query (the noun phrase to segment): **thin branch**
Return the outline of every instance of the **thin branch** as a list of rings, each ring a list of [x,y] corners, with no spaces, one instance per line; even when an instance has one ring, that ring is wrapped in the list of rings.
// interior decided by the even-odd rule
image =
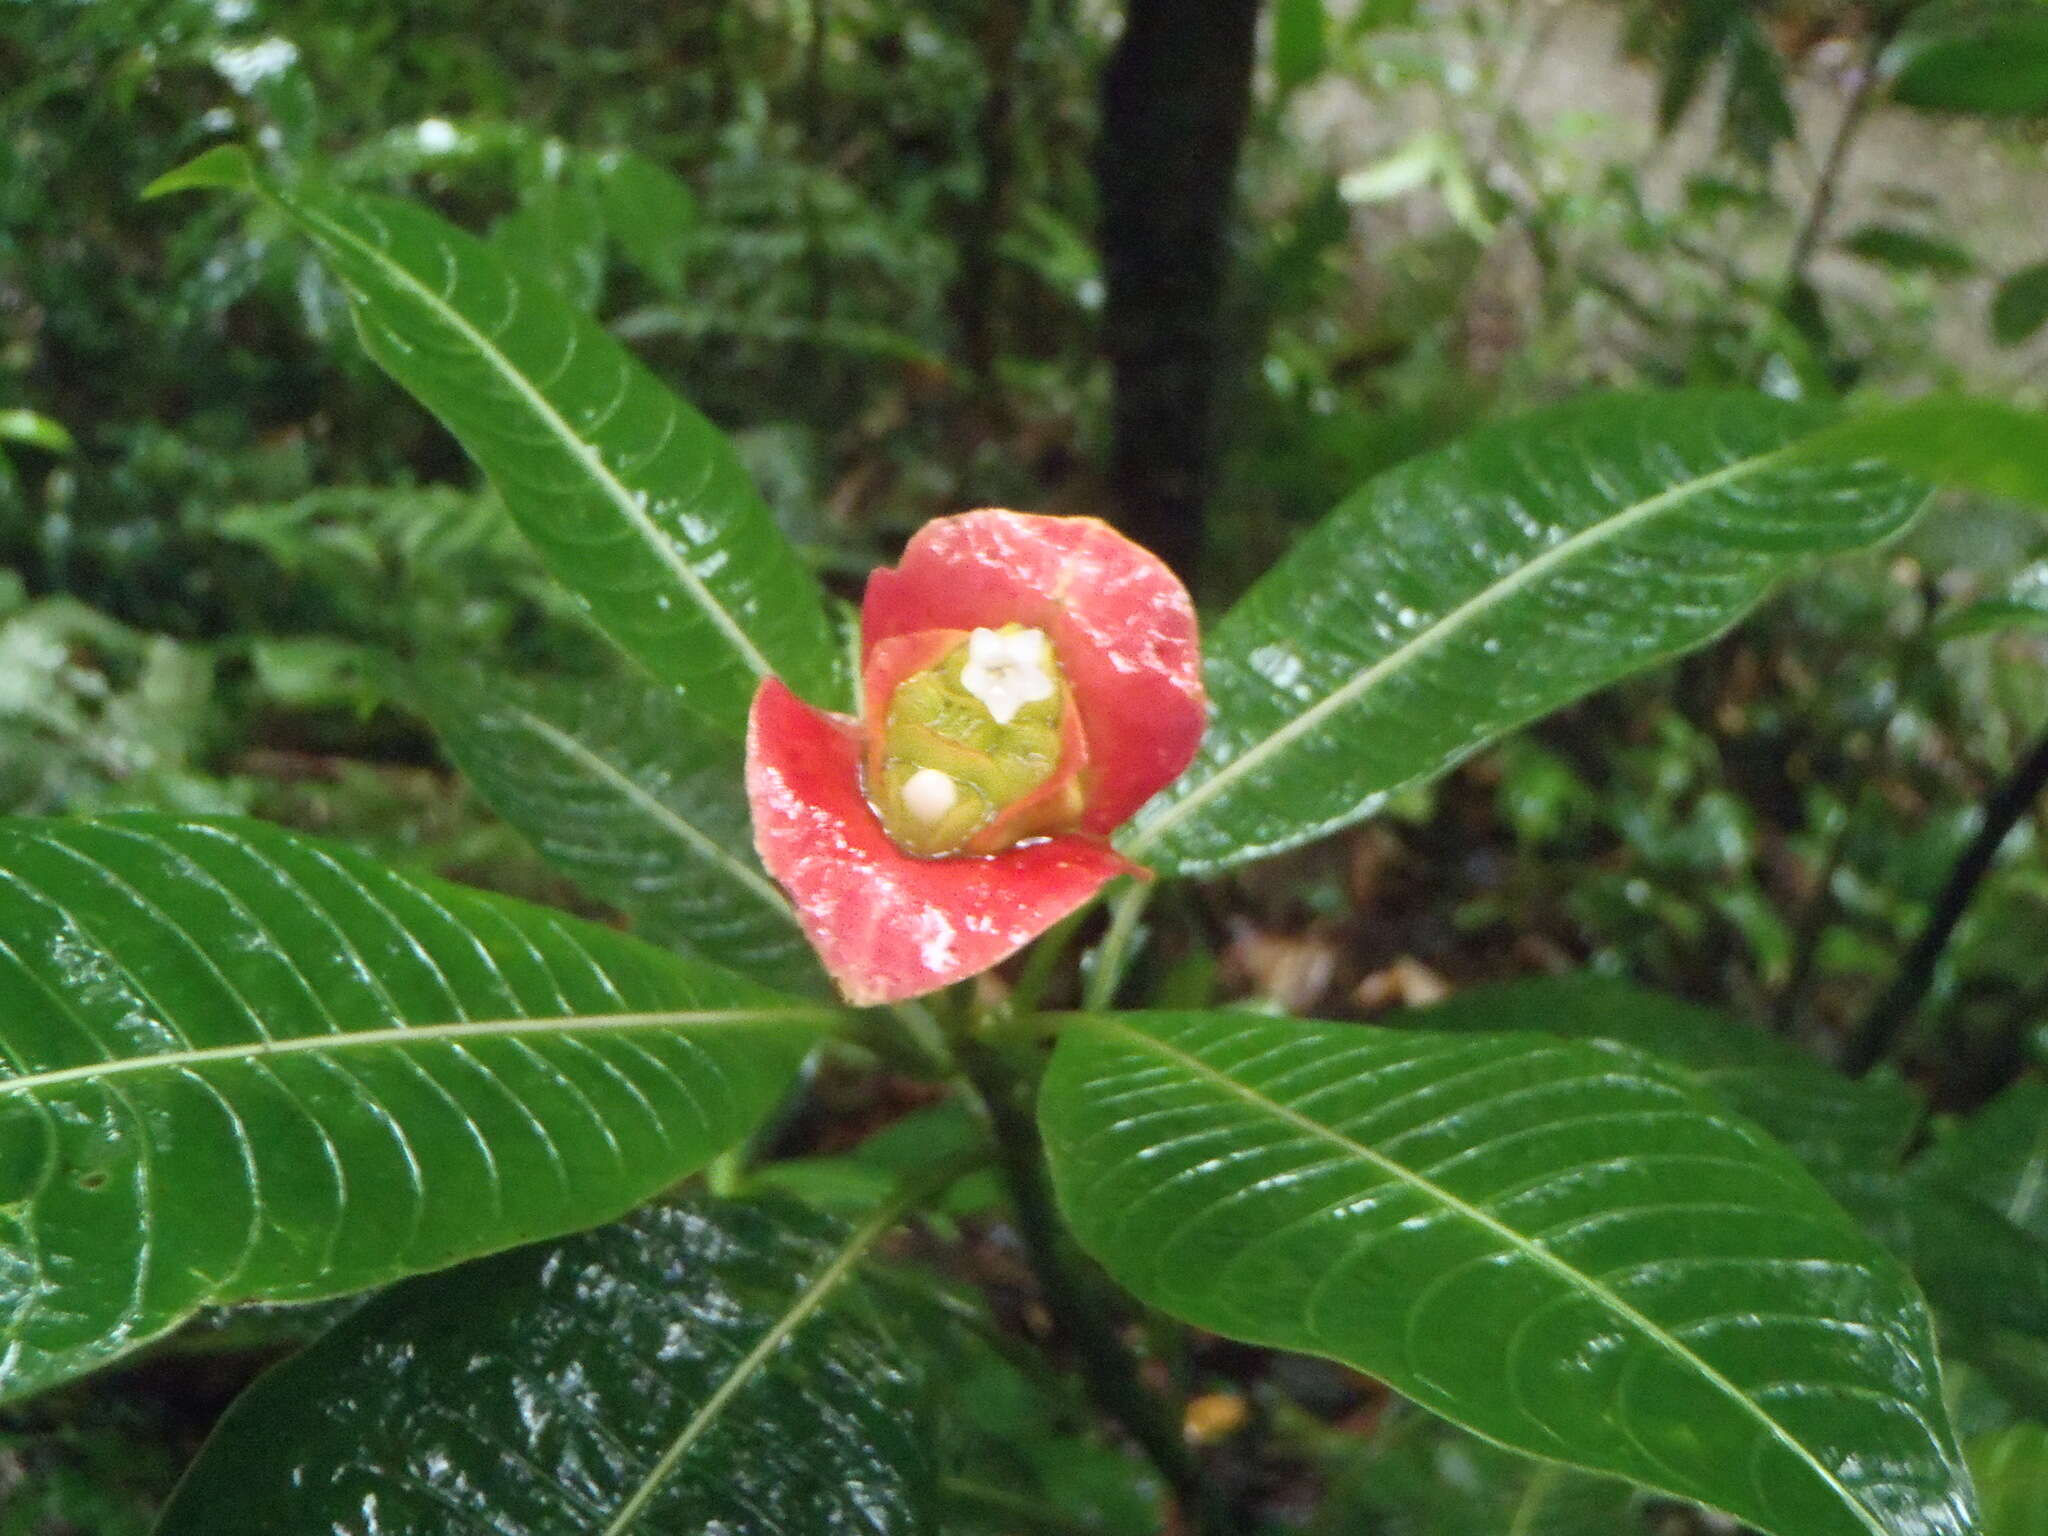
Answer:
[[[1893,983],[1867,1013],[1844,1052],[1841,1064],[1851,1075],[1861,1075],[1886,1056],[1898,1040],[1932,986],[1939,959],[2008,836],[2048,785],[2048,735],[2044,735],[1985,801],[1979,831],[1959,857],[1932,908],[1926,924],[1906,956]]]
[[[1876,103],[1882,55],[1898,31],[1901,16],[1884,18],[1874,23],[1851,94],[1824,159],[1805,216],[1796,234],[1783,285],[1783,292],[1788,299],[1804,280],[1807,267],[1824,234],[1838,195],[1851,148]]]
[[[999,1052],[969,1038],[959,1045],[962,1064],[987,1110],[996,1147],[998,1168],[1009,1194],[1029,1262],[1056,1328],[1073,1352],[1091,1396],[1101,1410],[1124,1429],[1173,1490],[1191,1526],[1203,1536],[1235,1536],[1239,1530],[1201,1472],[1181,1436],[1180,1425],[1163,1400],[1143,1386],[1137,1362],[1112,1325],[1111,1300],[1069,1259],[1068,1242],[1052,1195],[1035,1122],[1028,1106],[1026,1081]]]

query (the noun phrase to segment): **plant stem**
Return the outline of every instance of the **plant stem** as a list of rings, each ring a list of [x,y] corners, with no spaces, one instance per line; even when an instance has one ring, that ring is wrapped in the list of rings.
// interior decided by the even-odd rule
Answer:
[[[1056,967],[1065,954],[1077,930],[1093,908],[1092,901],[1058,923],[1033,944],[1011,990],[1009,1006],[1013,1014],[1020,1016],[1038,1011]]]
[[[1109,928],[1095,951],[1084,990],[1083,1007],[1089,1011],[1098,1011],[1112,1007],[1128,961],[1130,949],[1136,937],[1138,924],[1152,893],[1151,882],[1134,880],[1115,900]]]
[[[996,1147],[997,1166],[1010,1197],[1026,1253],[1053,1323],[1075,1355],[1088,1390],[1099,1407],[1129,1434],[1174,1492],[1193,1528],[1204,1536],[1233,1536],[1236,1528],[1183,1441],[1175,1414],[1141,1382],[1137,1363],[1112,1324],[1109,1298],[1070,1261],[1065,1234],[1054,1202],[1036,1126],[1028,1105],[1029,1082],[1000,1052],[970,1037],[958,1047],[963,1067],[987,1110]]]
[[[1866,1014],[1842,1055],[1841,1066],[1852,1075],[1864,1074],[1890,1051],[1932,986],[1938,960],[2009,834],[2048,785],[2048,735],[2044,735],[1984,802],[1980,829],[1955,863],[1919,935],[1906,956],[1893,983]]]
[[[1783,293],[1789,299],[1803,282],[1808,264],[1825,231],[1837,197],[1851,147],[1875,103],[1880,61],[1897,30],[1898,20],[1887,17],[1874,23],[1861,67],[1834,136],[1825,155],[1806,214],[1795,237],[1783,285]]]
[[[923,1002],[912,1001],[888,1006],[887,1012],[895,1021],[894,1029],[872,1028],[867,1035],[871,1047],[915,1076],[949,1078],[955,1068],[942,1029],[927,1006]],[[855,1016],[863,1020],[872,1017],[879,1026],[880,1014]]]

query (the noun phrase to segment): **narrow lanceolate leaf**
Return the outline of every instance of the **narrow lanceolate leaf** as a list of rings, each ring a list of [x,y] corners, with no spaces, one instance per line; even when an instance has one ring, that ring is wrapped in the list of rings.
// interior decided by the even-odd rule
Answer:
[[[1803,447],[1830,419],[1816,409],[1749,395],[1700,393],[1655,397],[1597,397],[1497,426],[1381,475],[1340,506],[1227,615],[1206,643],[1211,727],[1192,769],[1141,813],[1119,845],[1134,858],[1172,872],[1210,871],[1307,841],[1368,814],[1392,790],[1437,774],[1496,736],[1604,685],[1706,641],[1739,618],[1782,576],[1816,553],[1864,545],[1900,529],[1921,502],[1922,491],[1869,456],[1804,456]]]
[[[459,767],[496,811],[533,841],[543,856],[588,890],[634,917],[638,931],[782,988],[821,995],[828,987],[786,899],[762,870],[752,847],[740,744],[707,729],[679,704],[671,690],[634,678],[527,683],[443,670],[419,678],[418,698]]]
[[[559,914],[435,882],[405,880],[354,854],[250,822],[186,823],[138,815],[77,822],[0,821],[0,1399],[91,1369],[161,1333],[202,1305],[252,1299],[301,1300],[339,1294],[612,1218],[743,1138],[785,1090],[825,1016],[718,970]]]
[[[286,190],[260,179],[242,151],[223,148],[164,178],[153,191],[226,185],[260,190],[316,248],[349,294],[360,333],[373,358],[443,421],[496,483],[511,513],[549,566],[614,640],[712,722],[738,737],[756,683],[775,672],[799,692],[836,702],[840,660],[816,583],[779,532],[727,439],[591,320],[543,282],[522,274],[489,247],[416,205],[302,185]]]
[[[1258,1343],[1330,1356],[1379,1377],[1428,1408],[1516,1449],[1615,1475],[1723,1510],[1778,1536],[1942,1536],[1974,1529],[1968,1482],[1942,1406],[1930,1324],[1913,1284],[1779,1147],[1703,1092],[1628,1050],[1530,1035],[1444,1035],[1210,1013],[1080,1016],[1064,1029],[1039,1106],[1059,1199],[1083,1244],[1141,1299],[1201,1327]]]
[[[883,1328],[857,1268],[902,1207],[848,1229],[790,1202],[719,1202],[700,1197],[562,1242],[528,1248],[404,1285],[367,1306],[239,1399],[181,1485],[156,1536],[274,1536],[285,1531],[357,1536],[651,1536],[674,1531],[766,1536],[845,1532],[884,1536],[928,1530],[934,1475],[921,1389],[905,1353]]]

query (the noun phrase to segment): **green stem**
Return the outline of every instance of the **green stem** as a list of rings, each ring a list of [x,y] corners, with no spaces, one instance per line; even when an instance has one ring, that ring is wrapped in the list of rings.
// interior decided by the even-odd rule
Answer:
[[[887,1011],[896,1023],[893,1029],[872,1032],[884,1039],[895,1055],[918,1076],[951,1077],[956,1069],[944,1032],[929,1007],[919,1001],[891,1005]]]
[[[1113,1007],[1137,934],[1139,922],[1152,894],[1152,882],[1134,880],[1114,901],[1109,929],[1095,951],[1084,990],[1083,1008],[1088,1011],[1100,1011]]]
[[[1078,929],[1094,906],[1092,901],[1047,931],[1031,948],[1011,990],[1009,1012],[1018,1017],[1034,1013],[1042,1002],[1058,962],[1064,957]]]
[[[987,1110],[995,1144],[997,1166],[1009,1194],[1020,1235],[1044,1301],[1058,1331],[1073,1352],[1095,1403],[1130,1436],[1173,1490],[1193,1528],[1203,1536],[1235,1536],[1237,1529],[1183,1442],[1177,1416],[1141,1383],[1138,1365],[1111,1322],[1113,1302],[1070,1258],[1067,1239],[1055,1205],[1034,1118],[1029,1108],[1030,1080],[999,1051],[968,1037],[958,1051],[964,1070]]]

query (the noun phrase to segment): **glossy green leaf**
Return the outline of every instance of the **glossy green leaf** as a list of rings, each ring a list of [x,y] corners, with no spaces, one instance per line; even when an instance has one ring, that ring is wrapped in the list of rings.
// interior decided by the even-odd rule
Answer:
[[[1930,12],[1931,24],[1912,29],[1894,51],[1892,97],[1899,102],[1922,109],[2002,115],[2030,115],[2048,111],[2048,11],[2030,2]]]
[[[829,996],[829,989],[786,899],[762,870],[752,846],[740,744],[704,728],[669,691],[635,678],[528,682],[439,669],[422,674],[415,692],[452,757],[488,803],[559,868],[591,892],[633,916],[642,933],[788,990]]]
[[[656,380],[630,353],[544,282],[527,277],[484,244],[416,205],[298,185],[285,189],[259,178],[240,150],[217,150],[157,182],[152,193],[204,185],[259,190],[313,244],[347,291],[364,345],[380,364],[443,421],[496,483],[511,514],[549,566],[614,640],[712,723],[738,735],[757,682],[772,672],[813,698],[838,699],[841,659],[816,582],[776,527],[728,439]]]
[[[1902,1080],[1884,1071],[1850,1080],[1781,1039],[1719,1012],[1603,978],[1562,976],[1474,989],[1438,1006],[1388,1018],[1387,1024],[1472,1033],[1531,1028],[1568,1038],[1612,1040],[1678,1065],[1730,1107],[1775,1136],[1852,1213],[1909,1266],[1933,1302],[1980,1323],[2048,1336],[2048,1246],[2015,1226],[1995,1199],[2016,1187],[2031,1201],[2030,1158],[2036,1149],[2048,1160],[2048,1102],[2016,1103],[1983,1128],[1999,1145],[1977,1185],[1945,1184],[1946,1167],[1923,1157],[1908,1180],[1897,1173],[1923,1114],[1919,1098]],[[1962,1161],[1976,1158],[1960,1136],[1951,1143]]]
[[[1213,723],[1193,768],[1140,814],[1121,844],[1135,858],[1173,872],[1211,871],[1304,842],[1367,815],[1393,791],[1441,772],[1491,739],[1601,686],[1706,641],[1740,617],[1783,575],[1814,554],[1866,545],[1901,528],[1921,502],[1921,490],[1867,457],[1811,453],[1830,416],[1812,408],[1742,394],[1595,397],[1488,429],[1375,478],[1322,522],[1212,632],[1205,647]]]
[[[1265,1345],[1331,1356],[1380,1378],[1426,1407],[1516,1449],[1615,1475],[1723,1510],[1779,1536],[1936,1536],[1973,1530],[1970,1493],[1942,1405],[1929,1319],[1910,1281],[1785,1152],[1706,1093],[1628,1050],[1530,1035],[1449,1035],[1210,1013],[1081,1016],[1066,1023],[1042,1091],[1040,1113],[1060,1202],[1082,1243],[1143,1301],[1203,1328]]]
[[[574,183],[559,185],[543,182],[531,189],[523,205],[493,222],[486,241],[487,248],[514,270],[522,282],[535,280],[555,291],[579,312],[594,312],[602,295],[607,252],[604,224],[596,191]]]
[[[1681,1067],[1735,1111],[1770,1132],[1832,1189],[1838,1176],[1897,1166],[1922,1114],[1918,1097],[1901,1079],[1885,1071],[1850,1080],[1782,1039],[1721,1012],[1595,975],[1542,978],[1472,989],[1436,1006],[1391,1016],[1384,1023],[1441,1032],[1482,1033],[1534,1030],[1569,1039],[1613,1041]]]
[[[408,881],[353,853],[250,822],[182,822],[136,815],[89,821],[0,823],[0,1398],[21,1394],[81,1372],[149,1340],[204,1305],[246,1299],[302,1300],[344,1293],[614,1217],[743,1138],[780,1097],[828,1014],[616,933],[548,911],[433,881]]]
[[[1968,1458],[1982,1500],[1984,1536],[2048,1536],[2048,1426],[2026,1422],[1973,1440],[1968,1448]]]
[[[1990,326],[1993,337],[2001,346],[2016,346],[2028,340],[2048,322],[2048,260],[2029,266],[2011,274],[2001,282],[1994,295],[1990,315]]]
[[[695,1532],[758,1536],[838,1532],[885,1536],[929,1530],[935,1472],[915,1360],[892,1339],[857,1271],[894,1214],[849,1229],[786,1200],[730,1202],[695,1197],[559,1243],[530,1247],[406,1284],[373,1301],[311,1348],[260,1380],[229,1412],[164,1513],[156,1536],[616,1536]]]

